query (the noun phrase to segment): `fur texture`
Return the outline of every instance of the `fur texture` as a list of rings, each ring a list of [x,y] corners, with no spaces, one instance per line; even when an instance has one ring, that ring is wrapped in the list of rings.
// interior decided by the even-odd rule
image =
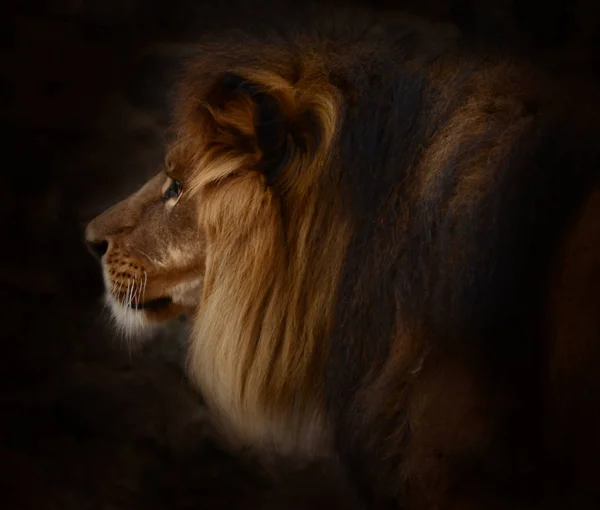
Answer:
[[[234,39],[206,45],[189,66],[177,94],[173,139],[162,178],[182,182],[182,199],[170,206],[153,191],[127,234],[107,234],[95,224],[87,234],[91,241],[110,239],[105,265],[110,276],[112,245],[143,253],[131,236],[138,230],[173,225],[166,246],[157,237],[148,241],[157,252],[141,256],[149,268],[170,253],[167,272],[180,289],[192,280],[180,270],[191,265],[203,284],[193,308],[188,372],[221,422],[224,435],[233,443],[302,456],[338,455],[366,498],[379,504],[412,509],[529,508],[568,502],[571,493],[543,487],[551,462],[570,462],[552,444],[571,430],[560,410],[570,395],[560,391],[575,371],[560,362],[565,323],[549,320],[555,278],[565,270],[560,260],[566,237],[582,217],[583,205],[600,180],[595,111],[580,107],[578,81],[560,80],[518,63],[463,54],[432,36],[399,24],[389,30],[262,40]],[[598,299],[579,320],[585,330],[570,340],[575,350],[598,361]],[[600,391],[594,391],[578,409],[596,424]],[[580,490],[586,504],[597,500],[592,485]],[[588,258],[587,275],[598,269],[598,249]],[[589,454],[598,451],[598,438],[588,433]],[[170,317],[176,291],[163,289],[172,300],[162,313]],[[573,392],[585,391],[583,384],[573,383]]]

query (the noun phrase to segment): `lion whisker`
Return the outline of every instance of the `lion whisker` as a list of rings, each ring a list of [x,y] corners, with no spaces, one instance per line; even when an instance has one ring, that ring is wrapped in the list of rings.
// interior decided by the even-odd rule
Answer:
[[[117,302],[121,305],[123,304],[122,300],[122,296],[121,291],[122,291],[123,283],[124,282],[120,281],[118,287],[114,293],[116,296]]]
[[[141,301],[140,301],[142,298],[142,286],[141,279],[139,282],[137,279],[137,274],[136,272],[135,278],[136,280],[137,290],[135,294],[135,300],[138,305]]]
[[[146,301],[145,300],[145,296],[147,284],[147,273],[144,269],[143,271],[144,273],[144,281],[142,289],[142,302]]]

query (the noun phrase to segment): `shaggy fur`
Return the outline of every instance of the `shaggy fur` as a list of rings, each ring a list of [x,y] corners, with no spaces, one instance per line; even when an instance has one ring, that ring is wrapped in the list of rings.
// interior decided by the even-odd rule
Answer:
[[[181,182],[184,190],[178,203],[166,204],[163,187],[137,202],[141,212],[126,230],[99,228],[97,219],[88,232],[90,242],[109,241],[104,270],[111,274],[111,252],[120,246],[152,269],[168,254],[181,253],[187,261],[163,265],[177,286],[190,281],[180,270],[188,265],[203,279],[194,307],[188,371],[222,425],[223,434],[232,443],[302,456],[337,455],[371,503],[411,509],[532,508],[570,503],[573,492],[545,486],[553,462],[589,472],[594,452],[599,454],[597,434],[586,428],[587,458],[576,441],[566,451],[554,445],[573,431],[564,409],[598,425],[599,378],[577,374],[579,367],[594,367],[599,360],[599,299],[578,315],[558,313],[564,309],[562,275],[574,270],[570,259],[562,259],[567,237],[595,208],[582,209],[600,177],[595,110],[580,107],[581,86],[517,63],[464,54],[404,25],[391,30],[259,40],[239,38],[206,45],[191,63],[178,91],[172,144],[160,183]],[[170,227],[166,244],[156,236],[144,240],[156,251],[140,255],[140,243],[131,241],[137,230],[164,232],[165,221]],[[598,270],[599,251],[587,237],[592,254],[576,270],[583,281]],[[594,484],[582,484],[577,490],[583,504],[597,502]],[[170,317],[174,291],[163,285],[164,313]],[[567,320],[582,326],[569,338]],[[587,391],[586,398],[568,405],[572,396]]]

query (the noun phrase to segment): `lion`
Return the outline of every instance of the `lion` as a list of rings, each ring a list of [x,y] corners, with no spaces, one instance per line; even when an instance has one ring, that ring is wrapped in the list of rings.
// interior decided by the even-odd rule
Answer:
[[[191,319],[187,372],[210,408],[227,443],[304,459],[327,457],[339,459],[362,497],[371,504],[409,509],[547,508],[571,503],[598,502],[592,468],[597,467],[600,381],[595,375],[600,357],[600,307],[596,289],[599,261],[597,224],[600,174],[596,109],[583,105],[580,97],[595,97],[587,84],[515,59],[466,51],[453,42],[442,46],[408,26],[389,32],[242,36],[206,43],[189,62],[176,91],[172,133],[162,170],[139,191],[91,221],[86,230],[87,243],[101,259],[108,301],[119,325],[131,335],[184,314]]]

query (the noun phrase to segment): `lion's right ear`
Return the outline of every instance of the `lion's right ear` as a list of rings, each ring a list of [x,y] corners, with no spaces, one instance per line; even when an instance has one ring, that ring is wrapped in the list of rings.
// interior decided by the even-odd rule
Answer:
[[[280,100],[265,87],[251,81],[236,73],[226,72],[219,76],[206,97],[206,105],[216,128],[216,142],[233,151],[242,151],[255,157],[256,167],[270,176],[279,168],[286,158],[289,129]]]

